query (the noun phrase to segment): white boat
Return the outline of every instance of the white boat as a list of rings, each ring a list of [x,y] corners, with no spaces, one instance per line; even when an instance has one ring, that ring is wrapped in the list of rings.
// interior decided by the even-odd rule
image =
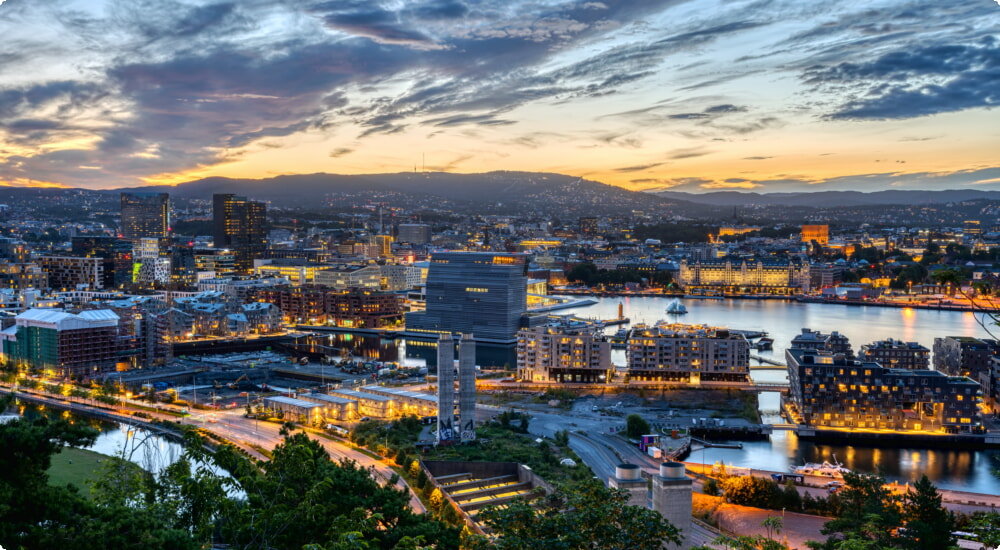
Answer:
[[[668,305],[666,309],[666,313],[676,315],[685,314],[688,312],[685,306],[680,303],[679,299],[674,298]]]
[[[821,463],[806,463],[801,466],[793,467],[793,473],[804,475],[809,475],[839,479],[843,479],[845,473],[851,472],[840,463],[836,461],[836,457],[834,457],[834,462],[825,461]]]

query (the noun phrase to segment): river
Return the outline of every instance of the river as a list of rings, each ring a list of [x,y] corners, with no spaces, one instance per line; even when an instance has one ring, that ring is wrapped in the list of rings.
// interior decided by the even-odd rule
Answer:
[[[795,302],[775,300],[734,300],[684,299],[689,314],[670,318],[682,323],[720,326],[736,329],[767,331],[774,340],[774,351],[763,354],[783,362],[785,349],[803,327],[827,333],[836,331],[847,336],[856,350],[863,344],[888,338],[917,342],[932,350],[934,337],[955,336],[991,337],[972,313],[963,312]],[[744,442],[741,450],[713,448],[695,453],[690,460],[723,463],[774,471],[786,471],[799,463],[838,459],[847,467],[862,472],[882,471],[889,480],[912,482],[925,474],[940,488],[1000,495],[1000,478],[994,472],[1000,465],[1000,451],[935,450],[860,446],[823,445],[798,439],[794,433],[781,431],[772,435],[769,442]],[[600,298],[594,305],[557,312],[591,318],[609,319],[617,317],[619,303],[632,323],[653,323],[667,318],[665,311],[669,299],[649,297],[624,297],[620,298]],[[765,421],[777,421],[778,398],[774,393],[761,395],[761,412]],[[780,371],[754,371],[754,378],[761,381],[787,380],[787,374]],[[625,365],[624,351],[615,351],[612,358],[617,365]]]

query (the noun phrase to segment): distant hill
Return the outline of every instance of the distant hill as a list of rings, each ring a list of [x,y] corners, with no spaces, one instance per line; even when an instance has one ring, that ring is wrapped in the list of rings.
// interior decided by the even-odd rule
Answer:
[[[676,209],[679,201],[560,174],[504,171],[476,174],[430,173],[403,173],[358,175],[314,174],[281,176],[264,179],[236,179],[216,177],[203,179],[172,186],[160,186],[115,190],[158,191],[167,192],[177,198],[210,198],[213,193],[232,193],[270,202],[278,206],[317,207],[334,204],[338,199],[349,198],[356,202],[371,201],[407,204],[411,207],[467,208],[472,212],[503,212],[529,214],[533,212],[571,216],[623,213],[636,210],[661,212]]]
[[[663,198],[712,206],[771,205],[818,207],[848,207],[865,206],[937,204],[981,199],[1000,200],[1000,191],[963,190],[926,191],[916,190],[891,190],[866,193],[853,191],[829,191],[786,193],[762,193],[727,191],[699,194],[682,192],[662,191],[650,193]]]

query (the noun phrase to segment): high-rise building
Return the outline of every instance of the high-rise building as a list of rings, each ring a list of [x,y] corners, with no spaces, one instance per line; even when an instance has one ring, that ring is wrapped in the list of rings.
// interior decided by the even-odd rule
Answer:
[[[504,343],[515,342],[521,319],[527,308],[527,256],[520,254],[484,253],[476,252],[444,252],[434,254],[430,262],[426,286],[426,311],[407,313],[407,330],[418,332],[441,333],[469,333],[475,335],[476,340]]]
[[[427,224],[400,224],[398,227],[397,241],[404,243],[408,243],[414,245],[419,245],[426,244],[431,242],[432,234],[431,226]]]
[[[267,248],[267,243],[265,226],[266,220],[266,206],[263,202],[251,201],[246,198],[232,194],[214,194],[213,202],[214,246],[218,249],[231,249],[234,254],[236,274],[248,275],[253,273],[253,260],[263,256]]]
[[[158,238],[168,236],[170,229],[170,214],[169,195],[165,193],[122,192],[121,197],[121,232],[123,237],[128,239],[139,238]]]

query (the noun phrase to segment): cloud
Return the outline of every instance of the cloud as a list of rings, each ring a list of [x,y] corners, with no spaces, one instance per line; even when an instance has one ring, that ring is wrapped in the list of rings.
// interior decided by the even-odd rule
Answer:
[[[640,165],[615,168],[614,171],[623,173],[643,171],[666,164],[662,162],[655,162],[657,163],[652,163]]]
[[[343,147],[339,147],[330,152],[329,156],[333,158],[338,158],[352,153],[355,149]]]

